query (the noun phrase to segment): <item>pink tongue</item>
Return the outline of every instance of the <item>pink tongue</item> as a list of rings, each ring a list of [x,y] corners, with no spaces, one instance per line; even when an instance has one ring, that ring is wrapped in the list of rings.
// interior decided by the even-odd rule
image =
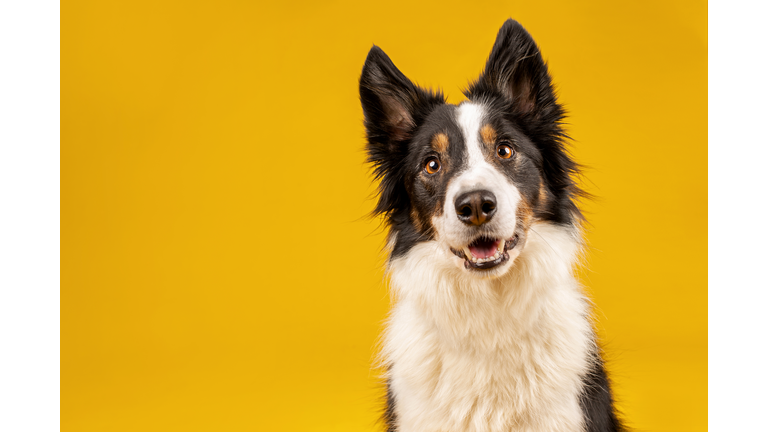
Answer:
[[[478,240],[469,245],[469,249],[474,257],[479,259],[491,257],[495,254],[498,247],[498,240]]]

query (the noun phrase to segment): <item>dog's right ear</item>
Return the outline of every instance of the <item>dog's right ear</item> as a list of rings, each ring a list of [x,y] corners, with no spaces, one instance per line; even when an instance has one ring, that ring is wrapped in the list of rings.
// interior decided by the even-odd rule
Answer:
[[[411,137],[417,122],[418,112],[429,100],[432,95],[413,84],[393,63],[383,50],[374,45],[369,52],[365,62],[360,80],[360,96],[365,117],[365,121],[369,139],[373,138],[377,142],[387,140],[391,143],[407,140]]]
[[[369,52],[364,65],[359,84],[360,97],[365,117],[365,124],[368,143],[367,147],[368,161],[373,164],[375,177],[380,180],[380,200],[374,213],[393,213],[405,205],[400,201],[407,198],[402,188],[402,163],[407,154],[407,144],[412,137],[417,127],[435,106],[445,103],[445,99],[439,92],[435,93],[418,87],[409,80],[380,48],[374,45]]]

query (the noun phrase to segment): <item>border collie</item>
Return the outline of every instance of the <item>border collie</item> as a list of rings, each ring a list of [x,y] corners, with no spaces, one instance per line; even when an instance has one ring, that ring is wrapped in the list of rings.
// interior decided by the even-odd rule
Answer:
[[[583,247],[580,227],[583,220],[576,201],[583,193],[574,182],[579,168],[565,149],[564,111],[557,101],[551,78],[536,43],[520,24],[510,19],[501,27],[482,75],[464,91],[467,100],[458,105],[447,104],[443,94],[415,86],[377,45],[369,51],[359,83],[367,137],[367,155],[380,189],[374,214],[383,215],[389,230],[387,268],[395,301],[383,340],[382,359],[386,369],[387,407],[384,418],[389,431],[407,432],[494,431],[623,431],[615,413],[612,396],[590,318],[590,305],[572,271]]]

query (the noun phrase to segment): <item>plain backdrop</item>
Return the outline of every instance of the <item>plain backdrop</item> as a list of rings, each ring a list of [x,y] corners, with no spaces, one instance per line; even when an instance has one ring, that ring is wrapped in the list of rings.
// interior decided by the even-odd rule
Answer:
[[[363,160],[364,134],[356,84],[367,52],[375,42],[415,83],[444,89],[453,104],[462,101],[461,88],[479,75],[501,24],[512,16],[538,41],[569,115],[567,128],[576,160],[587,166],[580,184],[596,198],[582,203],[587,215],[588,260],[577,273],[595,304],[595,317],[621,411],[637,431],[702,431],[707,429],[707,7],[706,1],[582,2],[300,2],[74,1],[62,9],[61,150],[61,428],[65,431],[374,431],[383,393],[371,361],[389,304],[381,250],[385,237],[378,220],[367,217],[374,204],[370,173]]]

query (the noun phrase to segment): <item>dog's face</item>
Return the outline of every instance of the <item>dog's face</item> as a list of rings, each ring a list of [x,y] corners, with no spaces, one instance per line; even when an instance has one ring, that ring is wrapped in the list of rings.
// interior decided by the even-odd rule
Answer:
[[[385,213],[394,238],[393,258],[403,255],[422,242],[436,242],[445,253],[433,258],[449,260],[467,273],[481,277],[499,276],[507,271],[524,248],[532,225],[536,220],[571,225],[579,213],[572,199],[579,192],[571,179],[577,168],[563,148],[563,133],[559,125],[564,112],[557,103],[547,70],[535,42],[518,23],[508,20],[500,31],[483,74],[465,93],[469,100],[457,105],[447,104],[441,94],[419,88],[404,76],[377,46],[370,50],[359,82],[368,139],[367,151],[380,184],[377,213]]]

